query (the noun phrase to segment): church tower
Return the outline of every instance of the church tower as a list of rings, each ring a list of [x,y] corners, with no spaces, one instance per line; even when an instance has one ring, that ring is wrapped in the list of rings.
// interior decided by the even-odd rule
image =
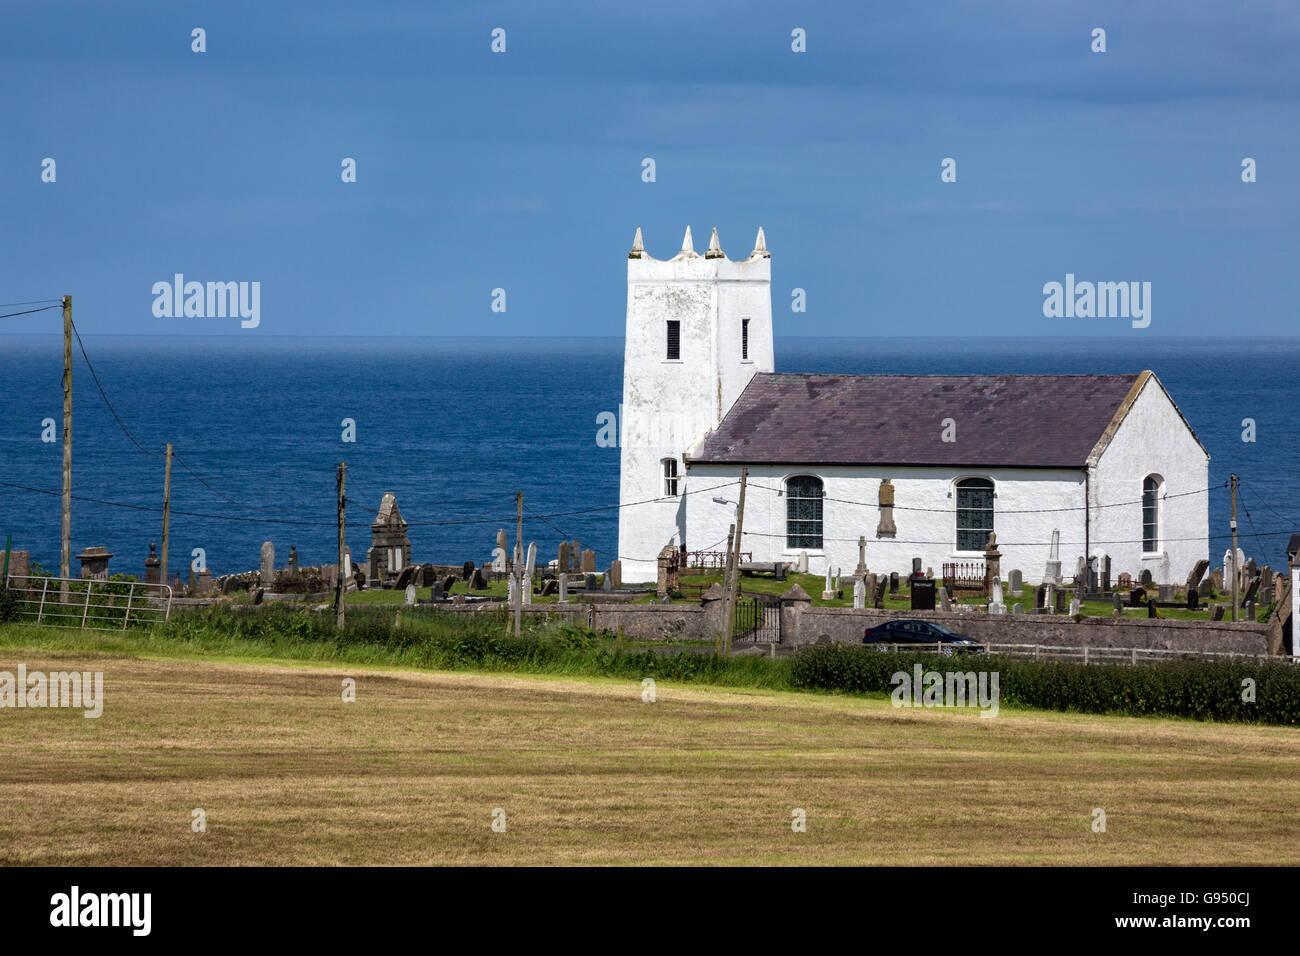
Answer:
[[[668,261],[647,256],[639,227],[629,256],[623,399],[620,415],[621,474],[618,548],[625,581],[654,581],[658,553],[667,544],[701,550],[715,542],[688,540],[685,524],[685,460],[720,422],[755,373],[774,371],[770,286],[770,256],[760,227],[754,249],[747,259],[732,261],[721,250],[716,229],[703,256],[694,250],[689,226],[680,252]]]

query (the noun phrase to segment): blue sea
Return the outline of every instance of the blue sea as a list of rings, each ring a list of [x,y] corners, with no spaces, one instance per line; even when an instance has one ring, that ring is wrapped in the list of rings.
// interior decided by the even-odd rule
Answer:
[[[622,339],[386,338],[276,339],[250,335],[214,337],[84,337],[87,353],[119,426],[74,345],[72,552],[100,544],[115,554],[110,570],[142,574],[150,542],[161,540],[165,442],[174,444],[169,567],[184,571],[194,548],[202,548],[213,575],[257,568],[262,541],[273,541],[280,566],[294,545],[303,564],[333,563],[336,537],[335,467],[347,461],[348,542],[357,561],[363,560],[381,496],[392,491],[409,526],[413,560],[446,563],[489,560],[497,528],[514,529],[516,491],[524,494],[526,539],[539,542],[539,558],[551,558],[562,536],[595,549],[603,566],[616,550],[619,449],[597,445],[598,415],[620,409]],[[1182,341],[1135,337],[1122,343],[1093,339],[777,338],[776,371],[864,373],[1075,373],[1156,371],[1211,454],[1211,483],[1224,485],[1233,471],[1241,477],[1241,547],[1260,562],[1280,566],[1289,533],[1300,528],[1300,435],[1293,389],[1300,378],[1300,339],[1196,339]],[[62,444],[42,442],[42,420],[62,421],[60,336],[0,336],[0,386],[5,420],[0,440],[0,542],[7,533],[43,567],[58,570]],[[1222,487],[1211,495],[1211,557],[1217,564],[1229,535],[1229,493]],[[1256,442],[1243,442],[1243,418],[1255,420]],[[355,420],[355,443],[342,442],[344,418]]]

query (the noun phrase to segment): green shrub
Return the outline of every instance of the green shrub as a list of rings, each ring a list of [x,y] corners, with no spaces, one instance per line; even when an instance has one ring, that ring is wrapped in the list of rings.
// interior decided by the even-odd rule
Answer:
[[[793,687],[856,693],[890,693],[894,688],[891,676],[900,671],[911,673],[916,663],[931,671],[997,671],[1001,703],[1049,710],[1145,716],[1175,716],[1195,719],[1300,725],[1300,668],[1280,661],[1182,659],[1143,665],[1089,665],[980,654],[949,657],[917,653],[882,653],[874,649],[841,644],[827,644],[801,649],[794,657],[790,678]],[[1246,680],[1255,681],[1255,701],[1242,700]]]

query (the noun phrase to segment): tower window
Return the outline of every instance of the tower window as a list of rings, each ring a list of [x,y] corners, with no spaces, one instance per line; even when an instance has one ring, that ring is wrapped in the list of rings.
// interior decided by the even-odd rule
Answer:
[[[794,476],[786,481],[787,511],[787,547],[793,549],[821,549],[823,545],[823,482],[815,476]]]
[[[1155,553],[1159,548],[1159,505],[1160,479],[1155,476],[1148,476],[1143,483],[1142,505],[1143,519],[1143,551],[1147,553]]]
[[[664,495],[667,497],[676,497],[678,494],[678,475],[677,460],[674,458],[666,458],[661,461],[664,487]]]
[[[750,320],[747,317],[742,320],[742,360],[749,360],[749,348],[748,333]]]
[[[983,551],[987,544],[989,534],[994,530],[994,486],[991,480],[983,478],[967,478],[956,482],[956,547],[958,551]]]
[[[667,360],[680,360],[680,320],[667,320]]]

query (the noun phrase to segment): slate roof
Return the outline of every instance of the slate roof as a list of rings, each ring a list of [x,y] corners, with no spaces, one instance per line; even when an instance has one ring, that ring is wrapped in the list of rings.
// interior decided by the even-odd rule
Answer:
[[[1140,375],[854,375],[757,373],[691,462],[750,464],[992,466],[1081,468],[1119,410]],[[956,442],[942,442],[943,419],[956,421]]]

